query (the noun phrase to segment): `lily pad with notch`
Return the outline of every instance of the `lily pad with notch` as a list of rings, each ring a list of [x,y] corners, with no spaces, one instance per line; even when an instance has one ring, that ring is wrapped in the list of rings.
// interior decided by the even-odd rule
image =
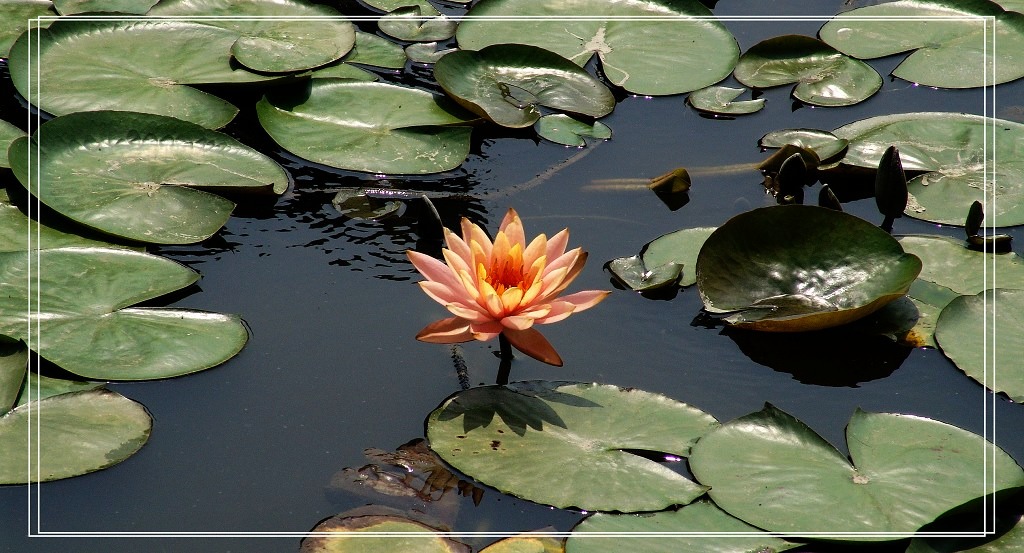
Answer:
[[[797,536],[825,532],[842,535],[845,541],[884,541],[905,538],[950,511],[981,499],[985,494],[1010,493],[1024,489],[1024,471],[1009,455],[981,436],[939,421],[912,415],[855,411],[845,430],[849,459],[798,419],[767,403],[763,410],[730,421],[699,439],[688,461],[697,480],[710,487],[709,496],[723,510],[757,528]]]
[[[128,307],[192,285],[200,277],[196,272],[174,261],[147,253],[123,249],[66,246],[33,251],[31,257],[27,251],[1,252],[0,260],[0,334],[20,339],[28,339],[27,332],[31,324],[34,351],[70,372],[88,378],[102,380],[142,380],[177,376],[207,369],[225,362],[240,351],[248,339],[248,332],[239,317],[189,309]]]
[[[783,205],[756,209],[733,217],[708,237],[698,255],[696,263],[696,282],[706,310],[712,313],[725,314],[725,321],[742,328],[769,331],[810,331],[842,325],[864,317],[905,294],[921,269],[921,259],[905,252],[899,242],[886,232],[855,216],[818,206]]]
[[[469,154],[471,127],[478,119],[445,97],[421,90],[383,83],[352,82],[336,79],[314,79],[300,86],[270,92],[258,102],[256,109],[261,125],[279,145],[301,158],[338,168],[375,173],[406,174],[425,174],[446,171],[460,166]]]
[[[84,111],[121,110],[160,114],[196,123],[208,128],[220,128],[232,120],[239,110],[230,102],[187,85],[260,83],[283,78],[254,73],[232,63],[229,52],[239,35],[234,31],[197,23],[169,20],[94,21],[68,18],[56,21],[46,29],[32,33],[30,46],[28,33],[22,35],[11,47],[9,63],[12,81],[18,91],[37,107],[55,116]]]
[[[565,547],[565,553],[608,553],[626,551],[643,551],[647,553],[674,553],[682,551],[699,551],[703,553],[757,553],[780,552],[798,547],[802,544],[772,536],[724,512],[710,501],[703,499],[677,509],[645,514],[641,516],[630,514],[596,513],[587,517],[573,528]],[[602,533],[601,539],[588,539],[590,533]],[[737,534],[732,536],[722,534]]]
[[[746,89],[721,86],[710,86],[690,93],[687,99],[687,103],[699,111],[719,115],[726,115],[730,116],[750,114],[761,110],[765,104],[765,98],[758,98],[750,100],[735,101]]]
[[[1024,14],[1005,10],[998,3],[984,0],[900,0],[872,6],[867,6],[841,13],[823,26],[819,32],[821,39],[842,52],[862,60],[911,52],[892,72],[893,76],[912,82],[935,87],[960,88],[991,86],[1024,77],[1024,60],[1015,53],[1024,50]]]
[[[599,60],[602,74],[612,83],[636,94],[661,95],[685,93],[712,85],[729,76],[739,56],[739,46],[730,31],[698,0],[654,0],[643,2],[628,0],[588,0],[554,3],[523,2],[516,0],[484,0],[475,4],[467,15],[476,19],[465,19],[455,35],[462,48],[478,50],[491,45],[505,43],[529,44],[552,51],[582,67],[595,55]]]
[[[683,229],[666,234],[648,243],[642,248],[639,255],[615,259],[609,262],[607,268],[624,283],[634,290],[641,291],[650,290],[674,284],[685,287],[696,283],[696,274],[694,270],[698,254],[707,238],[717,229],[713,227],[702,227],[698,228]]]
[[[146,15],[187,18],[202,16],[201,23],[236,33],[237,37],[230,47],[230,55],[241,64],[255,71],[277,73],[303,71],[324,65],[342,58],[351,50],[355,42],[355,25],[343,18],[337,10],[327,6],[294,0],[162,0]]]
[[[832,131],[835,136],[849,141],[849,149],[840,164],[857,167],[877,168],[885,150],[891,146],[898,147],[904,170],[917,174],[907,182],[912,200],[905,213],[912,217],[942,224],[963,226],[965,212],[974,201],[984,202],[994,194],[999,196],[999,201],[989,207],[988,217],[994,226],[1011,226],[1024,224],[1024,124],[962,113],[923,112],[878,116],[845,125]]]
[[[844,106],[856,104],[870,97],[881,88],[882,79],[870,65],[842,53],[816,38],[799,35],[785,35],[764,40],[753,46],[741,56],[734,71],[735,78],[747,87],[766,88],[796,83],[792,93],[793,97],[804,103],[820,106]]]
[[[427,437],[432,449],[449,464],[482,482],[521,498],[558,507],[576,507],[587,510],[648,511],[691,502],[704,493],[704,489],[676,472],[635,452],[658,452],[686,457],[696,439],[718,425],[713,417],[693,407],[657,394],[609,385],[539,381],[529,381],[500,386],[485,386],[458,392],[445,401],[427,419]]]
[[[611,138],[612,132],[608,126],[598,121],[591,123],[577,119],[565,114],[549,114],[541,117],[533,126],[540,137],[553,142],[567,146],[582,147],[587,145],[587,139],[607,140]]]
[[[606,115],[614,109],[615,99],[609,89],[583,69],[557,54],[538,47],[519,44],[496,44],[477,51],[462,50],[445,55],[434,66],[434,77],[447,94],[469,110],[505,127],[519,128],[531,126],[541,117],[540,106],[595,118]]]
[[[1020,361],[1024,356],[1024,339],[1019,331],[1024,325],[1024,289],[998,288],[984,291],[976,295],[958,296],[942,309],[935,326],[935,338],[944,355],[971,378],[991,390],[1004,393],[1018,403],[1024,402],[1024,365]]]
[[[31,138],[19,138],[10,148],[13,169],[19,181],[44,204],[77,222],[108,234],[147,243],[178,244],[200,242],[217,232],[228,219],[235,203],[205,190],[241,192],[283,193],[289,183],[289,176],[275,161],[229,137],[195,124],[169,117],[144,113],[100,111],[75,113],[53,119],[43,124]],[[33,182],[29,182],[30,166],[34,169]]]

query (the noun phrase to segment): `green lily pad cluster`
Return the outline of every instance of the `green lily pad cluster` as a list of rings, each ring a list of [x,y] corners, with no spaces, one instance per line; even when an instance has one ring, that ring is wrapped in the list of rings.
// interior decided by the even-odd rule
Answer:
[[[657,394],[599,384],[530,381],[467,389],[446,399],[427,419],[427,433],[432,449],[449,464],[481,481],[513,495],[554,506],[623,513],[659,511],[645,516],[597,513],[576,526],[566,545],[566,551],[613,551],[624,542],[586,539],[589,532],[741,532],[745,535],[707,541],[714,551],[786,550],[801,545],[760,531],[811,538],[823,527],[857,541],[883,541],[904,538],[956,508],[976,501],[986,494],[1024,489],[1024,470],[1004,452],[980,436],[935,420],[908,415],[855,411],[846,430],[850,460],[798,419],[769,404],[761,411],[721,424],[701,410]],[[687,458],[696,483],[655,461]],[[652,545],[654,551],[678,550],[679,542],[672,542],[673,549]]]

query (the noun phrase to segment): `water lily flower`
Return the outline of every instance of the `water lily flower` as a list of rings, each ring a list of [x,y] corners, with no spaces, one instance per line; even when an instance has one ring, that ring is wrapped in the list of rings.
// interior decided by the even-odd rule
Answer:
[[[502,335],[518,350],[545,363],[562,366],[562,359],[534,325],[554,323],[596,305],[608,295],[610,291],[590,290],[559,296],[580,273],[588,255],[579,248],[566,251],[569,233],[565,228],[549,239],[542,233],[527,244],[522,222],[515,210],[509,208],[492,243],[483,229],[463,217],[461,224],[462,237],[444,229],[447,248],[443,249],[444,262],[419,252],[408,251],[407,255],[415,267],[427,279],[418,283],[427,295],[444,306],[455,316],[431,323],[416,336],[418,340],[434,343],[458,343],[473,340],[486,341]]]

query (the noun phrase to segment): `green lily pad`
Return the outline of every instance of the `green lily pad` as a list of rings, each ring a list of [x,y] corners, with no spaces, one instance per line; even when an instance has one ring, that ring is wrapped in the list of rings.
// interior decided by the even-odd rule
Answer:
[[[419,6],[408,6],[395,9],[378,20],[378,28],[384,33],[399,40],[414,42],[427,42],[447,40],[455,35],[458,22],[442,14],[433,14],[427,13]],[[432,7],[430,11],[436,11]]]
[[[340,59],[352,49],[355,39],[355,26],[330,7],[294,0],[161,0],[147,15],[156,16],[202,17],[203,24],[225,29],[238,34],[237,38],[230,48],[230,54],[241,64],[256,71],[271,72],[289,72],[310,69]],[[261,19],[244,19],[248,17],[258,17]]]
[[[612,132],[608,126],[598,121],[591,123],[579,120],[564,114],[549,114],[541,117],[534,125],[535,130],[540,137],[562,145],[578,147],[585,146],[589,137],[600,140],[606,140],[611,138]]]
[[[480,550],[480,553],[565,553],[563,544],[564,540],[546,536],[534,536],[526,534],[502,539]]]
[[[945,537],[925,538],[921,537],[915,538],[911,541],[906,553],[1011,553],[1024,550],[1024,517],[1017,515],[1007,524],[1008,528],[996,528],[996,533],[982,538],[976,537]]]
[[[120,463],[138,451],[147,442],[152,426],[152,419],[142,405],[109,390],[97,389],[86,391],[61,394],[21,406],[0,417],[0,444],[3,444],[4,454],[0,459],[0,484],[17,484],[61,479],[97,471]],[[31,421],[33,427],[31,449],[27,429]]]
[[[300,553],[391,553],[397,551],[414,551],[418,553],[470,553],[471,549],[464,544],[440,535],[441,530],[406,517],[394,515],[364,515],[360,516],[341,516],[331,517],[318,524],[311,532],[319,534],[304,537],[299,548]],[[367,532],[373,532],[374,536],[359,536]],[[438,534],[419,536],[415,534]]]
[[[434,64],[442,57],[447,54],[459,50],[456,48],[449,48],[439,49],[437,42],[427,42],[425,43],[416,43],[408,45],[404,50],[407,58],[414,63],[427,64]]]
[[[236,32],[202,24],[170,20],[96,21],[69,19],[54,22],[49,28],[24,34],[11,47],[9,64],[12,80],[17,90],[39,108],[54,115],[83,111],[120,110],[160,114],[193,122],[208,128],[219,128],[229,123],[238,111],[234,105],[216,96],[188,86],[192,84],[245,83],[264,82],[273,78],[247,71],[233,65],[227,54],[239,37]]]
[[[881,88],[882,79],[870,65],[845,55],[827,44],[815,38],[798,35],[787,35],[768,39],[756,44],[741,56],[733,74],[737,80],[748,87],[766,88],[796,83],[792,93],[794,98],[808,104],[823,106],[844,106],[856,104],[870,97]]]
[[[67,246],[92,246],[144,250],[143,246],[126,246],[60,230],[44,225],[30,219],[16,206],[11,203],[5,190],[0,189],[0,252],[20,252],[24,253],[31,250],[44,249]],[[32,241],[31,248],[28,241],[31,235]],[[76,225],[75,230],[83,230]]]
[[[566,553],[601,553],[631,551],[642,551],[646,553],[674,553],[684,551],[699,551],[703,553],[759,553],[784,551],[798,547],[802,544],[771,536],[727,514],[710,501],[698,500],[679,509],[640,515],[596,513],[587,517],[573,529],[566,543]],[[672,538],[644,536],[636,537],[629,535],[636,534],[673,533]],[[607,536],[600,539],[588,538],[588,533],[623,534],[619,536]],[[707,534],[724,534],[744,534],[735,536],[712,536]]]
[[[689,94],[687,101],[693,108],[708,113],[724,115],[741,115],[753,113],[761,110],[764,106],[765,98],[741,101],[732,101],[745,91],[745,89],[720,86],[711,86],[693,92]]]
[[[898,241],[887,233],[858,217],[818,206],[783,205],[756,209],[732,218],[710,235],[699,252],[696,263],[696,281],[705,309],[714,313],[734,312],[724,320],[739,327],[770,331],[799,331],[816,330],[845,324],[866,316],[905,294],[921,269],[921,259],[905,252]]]
[[[909,216],[942,224],[963,226],[965,215],[974,201],[988,202],[994,196],[999,199],[995,204],[986,206],[986,215],[995,226],[1010,226],[1024,224],[1024,124],[959,113],[928,112],[899,114],[875,117],[848,124],[833,131],[836,136],[851,142],[842,164],[860,167],[877,168],[882,155],[889,146],[898,147],[904,170],[926,172],[908,181],[908,189],[913,199],[905,214]]]
[[[601,117],[611,112],[616,102],[610,90],[580,67],[556,54],[538,47],[518,44],[499,44],[484,48],[479,51],[462,50],[443,56],[434,66],[434,77],[446,93],[468,109],[502,126],[518,128],[532,125],[542,116],[537,105],[593,117]]]
[[[368,6],[384,13],[389,13],[401,8],[413,6],[420,8],[421,12],[425,16],[439,15],[440,13],[429,1],[425,0],[361,0]]]
[[[5,336],[0,336],[0,415],[6,413],[16,405],[23,382],[27,373],[28,349],[23,342],[9,338]]]
[[[941,312],[936,323],[935,339],[945,355],[970,377],[987,388],[996,392],[1002,392],[1018,403],[1024,402],[1024,365],[1020,361],[1024,356],[1024,338],[1019,331],[1024,325],[1024,290],[1014,289],[992,289],[973,295],[956,297]]]
[[[705,241],[716,230],[713,226],[680,230],[666,234],[650,242],[643,247],[639,255],[612,260],[608,265],[609,270],[633,290],[641,291],[654,289],[673,284],[685,287],[696,283],[695,267],[698,254]]]
[[[967,248],[964,241],[942,236],[918,235],[912,235],[899,238],[900,243],[906,251],[915,255],[922,260],[923,266],[919,279],[945,288],[958,295],[973,295],[993,286],[990,282],[986,282],[984,267],[988,267],[989,275],[998,275],[998,286],[1005,288],[1024,289],[1024,259],[1012,252],[1000,254],[979,252]],[[941,308],[953,298],[949,295],[941,296],[942,300],[923,297],[918,294],[911,294]]]
[[[912,52],[891,74],[911,82],[937,87],[958,88],[989,86],[1010,81],[1024,76],[1024,61],[1017,53],[1024,50],[1024,14],[1005,11],[996,3],[985,0],[901,0],[873,6],[868,6],[841,13],[823,26],[819,33],[820,38],[837,49],[856,58],[867,59],[907,52]]]
[[[4,121],[0,120],[0,154],[0,168],[8,168],[12,165],[8,162],[8,157],[6,153],[11,143],[18,138],[26,135],[26,133],[16,126]]]
[[[516,0],[481,0],[468,12],[468,16],[507,19],[466,19],[460,25],[455,36],[462,48],[476,50],[495,44],[510,43],[529,44],[555,52],[582,67],[595,55],[600,59],[602,73],[612,83],[636,94],[661,95],[684,93],[710,86],[729,76],[739,57],[739,46],[729,30],[698,0],[654,0],[646,2],[627,0],[588,0],[554,3],[523,2]],[[594,19],[580,18],[589,15]]]
[[[845,153],[849,144],[847,140],[838,138],[830,132],[813,129],[785,129],[767,133],[759,141],[759,146],[763,148],[781,148],[787,144],[813,151],[818,156],[820,164],[829,164],[840,159]]]
[[[351,63],[391,69],[401,69],[405,67],[406,58],[405,51],[402,47],[387,39],[365,32],[355,32],[355,45],[349,53],[341,60],[347,63]]]
[[[102,111],[75,113],[53,119],[43,124],[30,141],[26,138],[18,139],[10,148],[13,169],[19,181],[46,205],[77,222],[109,234],[148,243],[175,244],[199,242],[211,236],[222,227],[230,216],[234,203],[219,196],[193,187],[237,191],[283,192],[288,184],[289,176],[276,162],[230,137],[188,122],[164,116],[140,113]],[[36,182],[29,182],[29,163],[35,170]]]
[[[587,510],[648,511],[691,502],[705,490],[671,469],[630,452],[640,450],[686,456],[696,439],[718,425],[713,417],[695,408],[658,394],[608,385],[538,381],[530,381],[501,386],[484,386],[459,392],[442,403],[427,419],[427,437],[432,449],[449,464],[480,481],[518,497],[558,507],[572,506]]]
[[[51,397],[63,394],[99,389],[104,387],[104,383],[96,382],[84,382],[48,377],[35,373],[29,373],[23,384],[17,403],[19,407],[31,401],[39,401]]]
[[[68,15],[92,13],[108,13],[138,15],[146,14],[159,0],[54,0],[53,5],[61,15]]]
[[[846,429],[850,460],[803,423],[768,403],[763,410],[731,421],[701,438],[690,457],[690,467],[697,480],[708,486],[711,499],[725,511],[750,524],[769,531],[797,535],[825,532],[843,535],[843,539],[862,541],[890,540],[906,537],[950,510],[997,491],[1024,488],[1024,471],[1006,453],[980,436],[948,424],[918,416],[855,411]]]
[[[476,119],[445,98],[428,92],[389,84],[349,82],[333,79],[315,79],[302,87],[270,92],[257,104],[257,113],[262,126],[278,144],[299,157],[338,168],[377,173],[427,174],[450,170],[462,164],[469,152],[470,126]]]
[[[0,58],[6,58],[14,41],[27,30],[27,20],[46,15],[56,16],[57,15],[50,0],[6,0],[0,4]]]
[[[132,308],[126,307],[185,287],[198,281],[198,274],[183,265],[158,256],[129,250],[92,247],[62,247],[32,252],[30,269],[28,252],[3,252],[0,258],[0,334],[26,340],[29,324],[36,330],[29,346],[39,354],[72,373],[97,380],[139,380],[179,376],[213,367],[236,355],[248,339],[247,331],[237,316],[182,309]]]

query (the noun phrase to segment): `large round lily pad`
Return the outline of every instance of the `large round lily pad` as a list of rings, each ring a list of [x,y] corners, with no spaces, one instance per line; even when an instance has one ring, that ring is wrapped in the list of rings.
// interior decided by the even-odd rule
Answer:
[[[586,71],[559,55],[539,47],[517,44],[499,44],[486,47],[478,51],[462,50],[445,55],[435,63],[434,76],[446,93],[468,109],[505,127],[526,127],[534,124],[542,116],[537,105],[593,117],[600,117],[612,112],[615,100],[610,90]]]
[[[54,115],[83,111],[121,110],[161,114],[193,122],[208,128],[219,128],[231,121],[239,109],[225,100],[187,85],[261,82],[273,78],[248,71],[231,62],[230,50],[239,37],[234,31],[196,23],[170,20],[92,21],[81,19],[58,20],[47,28],[23,34],[12,46],[9,60],[12,81],[19,92],[41,109]]]
[[[841,163],[860,167],[877,168],[883,152],[890,146],[898,147],[903,167],[908,172],[926,172],[908,181],[908,189],[913,198],[906,211],[906,215],[938,223],[962,226],[969,208],[974,201],[986,203],[986,219],[996,226],[1024,225],[1024,124],[960,113],[926,112],[880,116],[858,121],[833,130],[836,137],[848,140],[850,145]]]
[[[29,139],[19,139],[10,149],[14,172],[23,185],[45,204],[75,221],[109,234],[143,242],[170,244],[192,243],[206,239],[222,227],[229,217],[235,203],[218,196],[192,187],[238,191],[283,192],[288,184],[288,175],[276,162],[230,137],[188,122],[164,116],[141,113],[103,111],[75,113],[49,120]],[[33,182],[29,182],[30,166],[34,171]]]
[[[763,148],[781,148],[787,144],[812,151],[818,156],[820,164],[829,164],[836,161],[844,155],[848,147],[848,141],[837,137],[830,132],[814,129],[785,129],[766,133],[759,141],[759,145]]]
[[[42,16],[51,15],[57,15],[50,0],[6,0],[0,4],[0,58],[7,57],[12,44],[26,29],[26,22],[31,19]]]
[[[248,334],[240,319],[236,316],[181,309],[131,308],[126,307],[188,286],[198,280],[198,274],[183,265],[159,256],[129,250],[92,247],[65,247],[32,251],[31,262],[27,252],[2,252],[0,258],[0,334],[26,340],[29,324],[34,329],[31,346],[36,352],[70,372],[89,378],[104,380],[137,380],[172,377],[213,367],[236,355],[247,341]]]
[[[642,551],[646,553],[674,553],[688,551],[698,551],[702,553],[760,553],[785,551],[802,545],[772,536],[727,514],[710,501],[700,500],[675,510],[662,511],[644,515],[596,513],[586,518],[574,528],[566,542],[565,553],[607,553],[629,551]],[[671,537],[650,535],[672,533]],[[594,533],[606,534],[596,540]],[[733,537],[720,534],[741,534]],[[621,534],[616,537],[608,534]]]
[[[1005,11],[999,4],[986,0],[901,0],[872,6],[862,7],[840,14],[823,26],[819,33],[820,38],[837,49],[857,58],[869,59],[907,52],[912,52],[893,72],[894,76],[916,83],[937,87],[960,88],[988,86],[1010,81],[1024,76],[1024,60],[1018,55],[1024,48],[1024,14]]]
[[[942,236],[922,235],[910,235],[898,238],[905,250],[919,257],[924,264],[919,279],[948,289],[959,295],[973,295],[993,286],[991,277],[997,274],[999,287],[1024,289],[1024,258],[1012,252],[999,254],[982,252],[969,249],[964,241]],[[985,281],[987,265],[989,280]],[[945,303],[936,306],[942,307]]]
[[[4,452],[0,459],[0,484],[15,484],[62,479],[100,470],[121,462],[138,451],[147,442],[152,426],[152,419],[143,406],[105,388],[62,394],[22,405],[0,417],[0,439]],[[33,430],[30,448],[28,428],[31,420]]]
[[[956,297],[941,312],[936,323],[935,338],[943,353],[971,378],[993,391],[1005,393],[1016,402],[1024,402],[1024,347],[1024,339],[1020,331],[1024,326],[1024,290],[1012,289],[992,289],[973,295]]]
[[[717,313],[735,312],[725,320],[739,327],[770,331],[795,331],[816,330],[844,324],[865,316],[905,294],[921,269],[921,259],[904,252],[898,241],[874,225],[852,215],[817,206],[783,205],[756,209],[730,219],[707,238],[697,257],[696,282],[706,310]]]
[[[858,103],[868,98],[881,88],[882,79],[870,65],[845,55],[818,39],[800,35],[785,35],[764,40],[753,46],[741,56],[734,71],[735,78],[748,87],[765,88],[795,83],[793,98],[809,104],[823,106],[844,106]]]
[[[699,440],[689,459],[690,467],[698,481],[708,486],[711,499],[724,510],[750,524],[769,531],[798,535],[825,532],[844,535],[849,540],[891,540],[907,536],[950,510],[994,492],[1024,487],[1024,471],[1006,453],[980,436],[941,422],[919,416],[855,411],[846,429],[850,460],[803,423],[769,404],[761,411],[732,420]]]
[[[301,87],[268,93],[256,106],[261,125],[279,145],[302,158],[338,168],[377,173],[427,174],[449,170],[461,165],[469,153],[470,123],[477,119],[446,98],[425,91],[381,83],[350,82],[334,79],[315,79]]]
[[[704,493],[704,489],[673,470],[629,451],[640,450],[686,456],[696,439],[718,425],[713,417],[695,408],[660,395],[608,385],[538,381],[530,381],[501,386],[485,386],[459,392],[442,403],[427,419],[427,436],[431,447],[442,459],[463,472],[506,493],[557,507],[576,507],[588,510],[647,511],[690,502]]]
[[[320,66],[339,59],[352,49],[355,39],[355,25],[340,17],[340,13],[331,7],[294,0],[162,0],[147,14],[154,16],[178,16],[185,18],[201,16],[201,23],[237,32],[238,38],[231,46],[230,53],[240,64],[257,71],[274,72],[300,71]]]
[[[602,72],[610,82],[636,94],[657,95],[677,94],[700,89],[719,82],[730,74],[739,56],[739,47],[734,37],[722,23],[711,17],[711,12],[697,0],[655,0],[644,2],[628,0],[583,0],[571,2],[524,2],[517,0],[482,0],[468,12],[468,16],[485,18],[463,20],[455,35],[462,48],[477,50],[493,44],[512,43],[529,44],[553,51],[583,67],[595,55],[600,59]]]

